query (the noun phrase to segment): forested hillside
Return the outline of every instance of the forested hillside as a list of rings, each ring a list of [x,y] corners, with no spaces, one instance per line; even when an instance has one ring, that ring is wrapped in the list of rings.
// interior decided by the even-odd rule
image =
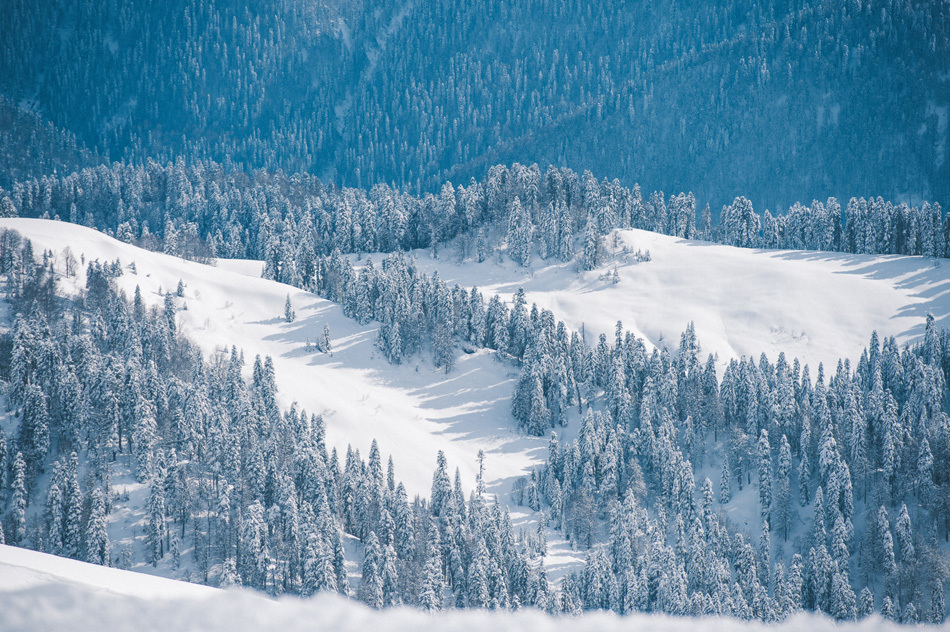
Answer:
[[[616,339],[589,347],[546,310],[528,309],[522,294],[510,306],[416,272],[403,255],[392,255],[376,273],[369,263],[356,275],[338,255],[322,260],[314,290],[327,294],[357,320],[381,320],[376,346],[394,363],[421,350],[449,371],[459,348],[486,347],[522,365],[510,409],[523,432],[540,435],[580,423],[572,441],[551,434],[547,460],[501,500],[537,511],[537,530],[515,531],[501,504],[485,495],[480,476],[468,496],[438,454],[429,498],[410,500],[373,443],[367,462],[350,449],[345,458],[325,448],[323,419],[276,406],[276,380],[270,360],[256,358],[248,385],[237,349],[205,359],[176,330],[177,297],[168,292],[162,309],[146,308],[137,292],[130,304],[110,280],[127,270],[120,262],[87,264],[82,300],[60,296],[56,285],[81,272],[70,253],[34,253],[31,244],[9,230],[0,238],[0,258],[15,319],[0,366],[16,416],[7,422],[3,454],[8,493],[3,532],[9,542],[72,557],[128,567],[143,561],[173,570],[186,563],[195,569],[192,578],[215,584],[239,583],[276,594],[336,590],[377,606],[404,603],[426,608],[459,607],[514,608],[531,605],[557,613],[602,609],[700,615],[721,614],[772,621],[806,608],[850,620],[877,611],[894,620],[940,622],[944,619],[950,441],[946,391],[950,336],[929,321],[921,344],[902,350],[875,335],[857,363],[840,362],[833,375],[786,359],[733,360],[720,377],[712,356],[703,362],[691,327],[675,352],[648,349],[618,323]],[[110,546],[106,523],[129,499],[110,485],[114,476],[135,476],[148,489],[139,546]],[[546,580],[545,553],[551,534],[586,552],[586,563],[554,585]],[[359,539],[360,571],[353,587],[347,573],[343,535]],[[758,507],[758,525],[735,524],[729,516],[739,508]]]
[[[950,301],[950,3],[945,0],[584,1],[578,0],[166,0],[3,0],[0,11],[0,544],[209,585],[312,598],[339,611],[341,595],[379,608],[537,610],[555,616],[601,611],[772,622],[945,624],[950,564]],[[23,591],[0,619],[29,629],[22,604],[45,604],[42,593]],[[538,613],[506,616],[502,628],[536,620],[556,626]],[[311,604],[283,605],[274,612],[310,612]],[[466,628],[471,619],[429,617]]]
[[[5,336],[0,371],[18,420],[0,431],[0,474],[7,508],[0,529],[0,540],[71,558],[128,568],[142,561],[176,571],[182,563],[195,567],[192,580],[226,586],[237,583],[269,592],[309,595],[322,590],[351,594],[377,607],[406,602],[429,610],[442,607],[448,584],[459,607],[509,607],[512,602],[561,609],[539,571],[529,573],[528,556],[537,557],[537,544],[516,538],[506,511],[479,487],[468,499],[441,452],[431,456],[434,469],[431,500],[410,499],[394,477],[392,458],[385,467],[375,440],[365,461],[357,450],[326,450],[323,418],[295,409],[281,411],[276,402],[276,379],[271,358],[254,358],[250,384],[243,378],[244,357],[235,348],[206,359],[176,329],[177,297],[167,293],[162,310],[146,307],[138,290],[131,301],[116,291],[114,279],[126,270],[119,261],[87,264],[82,301],[68,300],[56,291],[64,270],[55,264],[60,255],[47,251],[40,258],[15,231],[0,231],[0,265],[15,318],[12,331]],[[145,485],[144,543],[125,531],[121,548],[109,543],[108,516],[129,505],[128,495],[113,488],[113,479],[130,475]],[[359,585],[350,589],[343,540],[344,533],[358,536],[365,546]],[[63,254],[66,277],[81,273]]]
[[[397,2],[386,0],[317,3],[289,0],[242,4],[226,0],[80,3],[13,0],[0,8],[0,93],[71,133],[90,150],[115,161],[212,159],[228,166],[318,174],[334,184],[367,187],[382,182],[433,193],[447,179],[459,185],[496,163],[531,162],[591,170],[630,187],[639,180],[663,191],[690,190],[714,209],[744,194],[759,208],[785,209],[795,202],[864,194],[917,203],[926,198],[947,204],[950,180],[947,100],[950,12],[945,2],[771,0],[751,6],[744,3],[572,1]],[[36,164],[37,176],[49,171],[48,165]]]

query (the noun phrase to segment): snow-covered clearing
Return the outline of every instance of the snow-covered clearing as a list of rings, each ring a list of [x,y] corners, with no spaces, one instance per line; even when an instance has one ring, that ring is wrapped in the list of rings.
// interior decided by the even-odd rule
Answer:
[[[221,590],[72,561],[41,553],[0,545],[0,630],[7,632],[58,630],[101,630],[142,632],[176,630],[225,630],[232,632],[278,629],[288,632],[299,630],[329,630],[340,632],[374,630],[381,632],[425,629],[472,632],[529,630],[536,632],[556,630],[570,632],[644,629],[674,632],[700,632],[725,629],[746,632],[766,629],[781,632],[808,629],[814,632],[860,630],[895,630],[899,627],[875,617],[858,624],[838,624],[820,615],[802,614],[775,626],[724,619],[697,619],[642,615],[622,617],[607,613],[591,613],[580,616],[554,618],[536,611],[524,610],[518,612],[462,611],[429,614],[406,607],[377,611],[336,595],[322,594],[310,600],[287,598],[272,600],[260,594],[242,590]]]
[[[721,359],[765,353],[773,362],[783,350],[790,362],[795,356],[815,370],[820,361],[832,372],[839,358],[850,358],[853,367],[874,330],[881,336],[895,336],[900,345],[921,338],[927,313],[934,313],[938,327],[950,327],[950,268],[943,262],[922,257],[859,255],[828,252],[743,249],[672,237],[642,230],[618,230],[620,244],[614,249],[612,235],[605,240],[613,254],[598,270],[578,274],[573,264],[533,257],[530,268],[520,267],[501,253],[481,264],[468,260],[458,263],[449,247],[435,260],[427,250],[415,252],[422,269],[437,270],[446,283],[478,287],[487,296],[497,293],[507,298],[523,286],[529,302],[552,311],[572,329],[585,330],[588,344],[594,344],[601,332],[612,342],[616,321],[656,346],[678,347],[680,334],[692,320],[704,352],[718,353]],[[653,260],[637,262],[632,252],[649,251]],[[616,266],[620,281],[615,285],[609,277]]]

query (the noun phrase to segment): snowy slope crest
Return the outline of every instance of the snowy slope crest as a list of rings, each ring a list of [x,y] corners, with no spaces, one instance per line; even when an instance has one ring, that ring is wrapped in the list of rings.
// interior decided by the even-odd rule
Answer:
[[[0,545],[0,629],[9,632],[30,632],[42,630],[99,630],[139,632],[189,630],[241,632],[274,629],[290,632],[298,630],[332,630],[338,632],[390,632],[427,629],[444,631],[487,632],[523,631],[604,632],[646,629],[661,632],[703,632],[707,630],[730,630],[746,632],[757,630],[831,632],[896,630],[900,627],[875,616],[859,623],[839,624],[824,616],[802,613],[772,627],[757,623],[712,618],[702,620],[645,615],[620,617],[609,613],[591,613],[580,616],[555,618],[530,609],[516,612],[456,611],[429,614],[404,607],[378,611],[336,595],[322,594],[310,600],[287,598],[275,600],[245,590],[220,590],[98,566]]]

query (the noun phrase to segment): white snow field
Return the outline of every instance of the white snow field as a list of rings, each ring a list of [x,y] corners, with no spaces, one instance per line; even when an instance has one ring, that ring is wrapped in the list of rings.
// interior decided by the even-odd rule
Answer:
[[[947,262],[919,257],[844,254],[831,252],[744,249],[667,236],[642,230],[614,231],[620,241],[615,247],[613,234],[605,239],[612,256],[597,270],[578,274],[573,264],[533,257],[528,269],[516,265],[499,251],[484,263],[458,262],[449,247],[435,260],[428,251],[416,251],[419,267],[437,271],[447,284],[477,285],[486,297],[496,293],[507,299],[523,286],[528,302],[549,309],[571,329],[585,329],[587,342],[594,345],[601,332],[613,343],[616,322],[656,346],[678,349],[680,334],[692,320],[704,353],[718,353],[721,361],[745,355],[757,358],[764,351],[773,363],[780,352],[810,365],[813,377],[820,361],[833,373],[838,359],[849,358],[854,366],[874,330],[882,337],[895,336],[899,345],[921,338],[927,313],[934,313],[938,327],[950,326],[950,267]],[[652,260],[638,262],[634,256],[637,250],[650,252]],[[614,284],[609,277],[616,266],[620,283]]]
[[[254,592],[232,589],[226,591],[82,563],[0,544],[0,630],[7,632],[55,632],[66,630],[161,632],[184,630],[237,632],[267,630],[324,630],[338,632],[391,632],[426,629],[450,632],[562,631],[567,632],[602,632],[638,630],[665,632],[703,632],[715,630],[791,632],[806,629],[813,632],[857,630],[863,632],[895,630],[899,627],[876,616],[859,623],[838,624],[823,616],[804,613],[776,625],[710,618],[702,620],[643,615],[620,617],[610,613],[590,613],[575,617],[554,618],[537,611],[525,610],[516,612],[456,611],[429,614],[405,607],[376,611],[336,595],[323,594],[308,600],[289,598],[274,600]]]
[[[0,593],[8,597],[20,593],[53,585],[65,587],[74,586],[103,593],[148,599],[204,599],[221,592],[216,588],[135,572],[106,567],[12,546],[0,545]],[[8,600],[4,599],[4,605],[8,604]]]

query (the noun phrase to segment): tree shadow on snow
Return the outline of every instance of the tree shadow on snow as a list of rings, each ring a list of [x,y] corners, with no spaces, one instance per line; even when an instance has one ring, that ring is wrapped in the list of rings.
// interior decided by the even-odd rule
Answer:
[[[297,317],[289,324],[281,318],[269,319],[255,324],[280,326],[278,330],[263,336],[264,340],[280,343],[291,348],[280,355],[286,358],[305,359],[306,366],[331,368],[360,372],[368,384],[402,391],[416,401],[424,419],[437,427],[433,435],[445,437],[446,441],[473,443],[472,463],[476,460],[478,445],[485,449],[489,473],[487,491],[500,496],[507,494],[516,476],[491,475],[491,462],[510,454],[526,455],[531,462],[542,462],[546,455],[547,437],[527,437],[516,429],[509,409],[518,374],[518,368],[487,349],[471,354],[457,352],[455,366],[448,374],[432,366],[427,349],[403,359],[401,364],[390,364],[375,344],[379,323],[374,321],[364,326],[344,315],[341,306],[310,294],[298,294],[291,297]],[[316,351],[316,342],[322,338],[324,325],[330,326],[332,354]],[[434,462],[434,454],[420,454],[411,456]],[[309,352],[305,346],[308,340],[315,346]]]

